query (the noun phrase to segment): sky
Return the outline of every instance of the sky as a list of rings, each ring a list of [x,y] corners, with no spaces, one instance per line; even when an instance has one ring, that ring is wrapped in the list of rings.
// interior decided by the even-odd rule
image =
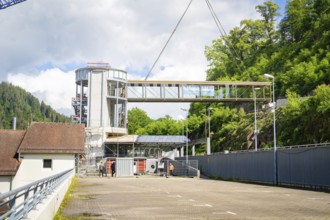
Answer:
[[[86,66],[88,62],[107,62],[113,67],[127,71],[129,80],[138,79],[144,79],[162,49],[187,6],[190,0],[100,0],[96,1],[84,0],[58,0],[54,1],[36,0],[29,0],[0,11],[0,81],[6,81],[25,89],[58,111],[68,116],[74,113],[71,104],[71,98],[75,96],[75,70]],[[148,79],[153,80],[205,80],[208,64],[204,54],[205,46],[212,46],[212,40],[218,39],[220,35],[207,6],[204,0],[194,0],[182,21],[156,65]],[[227,33],[234,27],[239,26],[241,19],[258,19],[259,15],[255,12],[255,6],[261,4],[264,0],[210,0],[214,10]],[[189,103],[129,103],[128,108],[138,107],[146,111],[150,117],[155,119],[168,115],[175,119],[180,119],[187,116],[180,108],[189,108]],[[285,0],[276,0],[282,10],[285,6]]]

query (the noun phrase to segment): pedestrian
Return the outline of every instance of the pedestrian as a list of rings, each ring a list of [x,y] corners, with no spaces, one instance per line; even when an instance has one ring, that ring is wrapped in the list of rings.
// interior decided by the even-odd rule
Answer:
[[[103,166],[103,174],[107,177],[106,165],[106,161]]]
[[[171,162],[169,166],[170,176],[173,176],[174,166]]]
[[[111,165],[111,168],[112,178],[116,172],[116,163],[114,160]]]
[[[104,174],[104,168],[102,164],[103,163],[100,163],[99,168],[99,178],[102,174],[102,178]]]

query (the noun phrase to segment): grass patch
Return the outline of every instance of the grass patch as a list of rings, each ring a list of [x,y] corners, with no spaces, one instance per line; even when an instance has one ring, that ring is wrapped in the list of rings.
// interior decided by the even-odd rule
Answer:
[[[87,194],[81,194],[77,195],[78,198],[82,200],[90,200],[95,198],[91,196],[93,195]]]
[[[75,175],[72,180],[70,185],[64,197],[62,202],[53,219],[54,220],[65,220],[74,219],[78,220],[81,218],[71,218],[62,216],[62,212],[65,206],[67,205],[68,201],[68,200],[71,196],[71,192],[72,192],[74,187],[77,186],[77,178]]]

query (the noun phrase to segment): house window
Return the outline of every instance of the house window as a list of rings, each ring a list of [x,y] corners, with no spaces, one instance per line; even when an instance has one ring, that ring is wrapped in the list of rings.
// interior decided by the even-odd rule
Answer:
[[[52,168],[52,160],[50,159],[44,159],[43,162],[43,168]]]

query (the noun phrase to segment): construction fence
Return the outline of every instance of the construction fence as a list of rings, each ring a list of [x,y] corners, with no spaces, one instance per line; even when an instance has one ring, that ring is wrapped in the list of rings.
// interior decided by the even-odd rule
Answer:
[[[295,147],[278,148],[276,152],[276,158],[273,149],[258,151],[235,152],[198,156],[190,156],[188,160],[198,160],[199,168],[202,174],[212,177],[222,179],[266,183],[278,185],[303,187],[315,189],[330,189],[330,144],[326,144]],[[175,158],[182,161],[185,158]]]
[[[164,174],[169,175],[178,176],[197,177],[199,176],[198,164],[198,160],[175,160],[168,159],[164,160]],[[172,163],[174,170],[173,168],[172,175],[170,171],[170,166]]]

